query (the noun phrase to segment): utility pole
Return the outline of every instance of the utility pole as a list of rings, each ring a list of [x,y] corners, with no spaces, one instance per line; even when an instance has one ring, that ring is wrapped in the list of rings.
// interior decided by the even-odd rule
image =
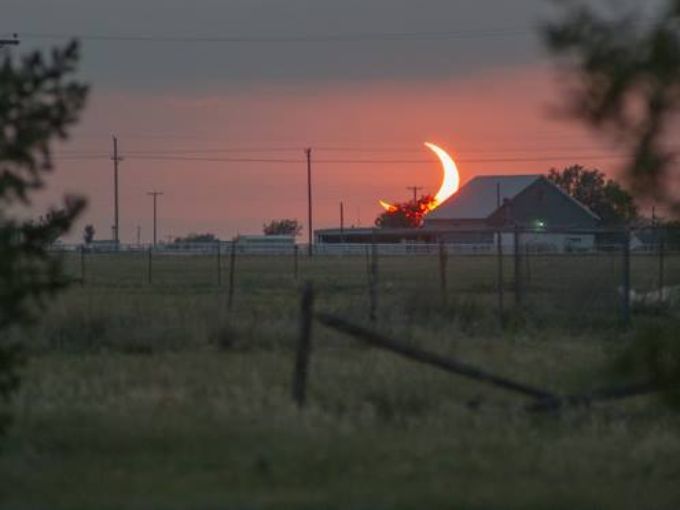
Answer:
[[[114,235],[114,241],[117,245],[119,242],[119,201],[118,178],[118,163],[124,159],[118,155],[118,146],[117,137],[113,135],[113,153],[112,160],[114,164]]]
[[[345,242],[344,237],[344,205],[342,201],[341,201],[339,205],[340,205],[340,224],[341,238],[341,242],[344,243]]]
[[[312,149],[308,147],[305,151],[307,163],[307,172],[308,216],[308,254],[310,257],[313,256],[313,223],[312,200],[312,188],[311,165],[311,155]]]
[[[423,189],[423,187],[415,186],[410,186],[406,188],[413,191],[413,202],[417,202],[417,193],[418,191]]]
[[[146,194],[153,197],[153,246],[155,247],[157,244],[157,197],[163,195],[163,192],[153,191]]]
[[[137,236],[137,245],[140,246],[141,244],[141,227],[142,226],[138,225],[136,230]]]
[[[344,205],[342,201],[341,201],[339,205],[340,207],[340,227],[341,233],[344,233]]]
[[[16,46],[20,44],[17,34],[13,34],[12,38],[0,38],[0,49],[4,47],[5,46],[9,46],[11,45]]]

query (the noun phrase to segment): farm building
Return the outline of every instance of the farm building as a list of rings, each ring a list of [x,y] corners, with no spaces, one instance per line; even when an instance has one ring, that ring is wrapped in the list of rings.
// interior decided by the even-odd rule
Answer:
[[[423,227],[416,229],[332,229],[315,231],[319,243],[358,242],[379,242],[384,243],[407,242],[435,242],[482,247],[493,245],[499,229],[508,230],[518,227],[523,231],[522,243],[537,250],[558,251],[592,249],[596,237],[591,233],[578,232],[598,228],[599,217],[542,175],[508,175],[504,176],[479,176],[472,179],[454,195],[425,217]],[[512,231],[501,234],[504,246],[511,247],[514,239]]]

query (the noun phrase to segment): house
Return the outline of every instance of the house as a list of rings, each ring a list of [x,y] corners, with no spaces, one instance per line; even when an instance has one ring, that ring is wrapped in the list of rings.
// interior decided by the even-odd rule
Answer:
[[[536,175],[511,175],[477,176],[462,187],[455,194],[426,216],[422,227],[417,229],[330,229],[315,231],[317,242],[326,243],[376,242],[381,243],[437,243],[442,242],[469,248],[471,252],[489,251],[496,242],[499,234],[504,246],[511,250],[514,245],[514,230],[518,228],[521,232],[521,244],[532,251],[569,251],[592,250],[596,244],[594,230],[598,228],[600,221],[599,217],[544,176]]]
[[[492,243],[497,235],[492,230],[518,228],[523,231],[521,243],[536,250],[563,251],[593,249],[595,236],[591,231],[599,226],[599,217],[543,175],[513,175],[477,176],[467,183],[454,195],[425,217],[423,229],[447,231],[438,237],[445,242],[462,243]],[[507,232],[502,235],[502,243],[510,248],[513,243],[513,233]]]

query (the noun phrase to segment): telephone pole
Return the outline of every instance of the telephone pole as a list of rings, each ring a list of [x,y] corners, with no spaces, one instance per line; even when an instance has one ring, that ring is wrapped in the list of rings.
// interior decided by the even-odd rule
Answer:
[[[310,257],[313,256],[313,223],[312,200],[312,188],[311,165],[311,155],[312,149],[308,147],[305,151],[307,163],[307,175],[308,209],[308,254]]]
[[[153,246],[155,247],[157,244],[157,197],[163,195],[163,192],[153,191],[146,194],[153,197]]]
[[[342,234],[344,231],[344,205],[342,201],[341,201],[339,205],[340,209],[340,228]]]
[[[345,242],[344,233],[344,204],[341,200],[340,203],[340,222],[341,242],[343,243]]]
[[[113,153],[112,160],[114,164],[114,237],[114,241],[117,245],[119,242],[119,200],[118,177],[118,163],[124,159],[118,155],[118,146],[117,137],[113,135]]]
[[[417,202],[417,193],[418,191],[423,189],[423,187],[415,186],[410,186],[406,188],[413,191],[413,201],[416,202]]]

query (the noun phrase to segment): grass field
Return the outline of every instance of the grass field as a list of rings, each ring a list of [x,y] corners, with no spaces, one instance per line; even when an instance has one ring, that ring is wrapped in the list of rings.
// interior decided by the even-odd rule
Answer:
[[[131,508],[353,508],[360,509],[415,508],[676,509],[680,504],[680,416],[655,397],[641,397],[548,416],[524,412],[525,399],[367,348],[318,324],[314,326],[308,407],[301,413],[291,401],[291,379],[299,315],[299,289],[303,279],[315,282],[317,307],[367,325],[366,259],[360,257],[300,259],[299,280],[295,281],[291,257],[238,257],[233,310],[227,310],[228,259],[224,258],[220,288],[215,257],[157,257],[153,262],[153,284],[147,284],[145,256],[96,255],[86,261],[86,284],[74,286],[54,302],[32,330],[16,333],[29,354],[21,389],[12,404],[15,421],[0,455],[1,508]],[[632,332],[619,326],[617,287],[620,283],[621,261],[615,256],[534,257],[523,268],[523,308],[513,308],[512,259],[505,262],[506,329],[501,329],[496,308],[496,260],[492,257],[450,257],[447,301],[441,295],[437,257],[381,257],[376,329],[419,346],[462,359],[509,377],[561,392],[573,392],[619,380],[612,367],[641,324],[671,319],[663,315],[636,315]],[[657,262],[654,257],[633,257],[632,286],[646,290],[656,286]],[[680,257],[667,257],[665,271],[667,284],[680,284]],[[78,276],[79,260],[66,260],[69,271]]]

